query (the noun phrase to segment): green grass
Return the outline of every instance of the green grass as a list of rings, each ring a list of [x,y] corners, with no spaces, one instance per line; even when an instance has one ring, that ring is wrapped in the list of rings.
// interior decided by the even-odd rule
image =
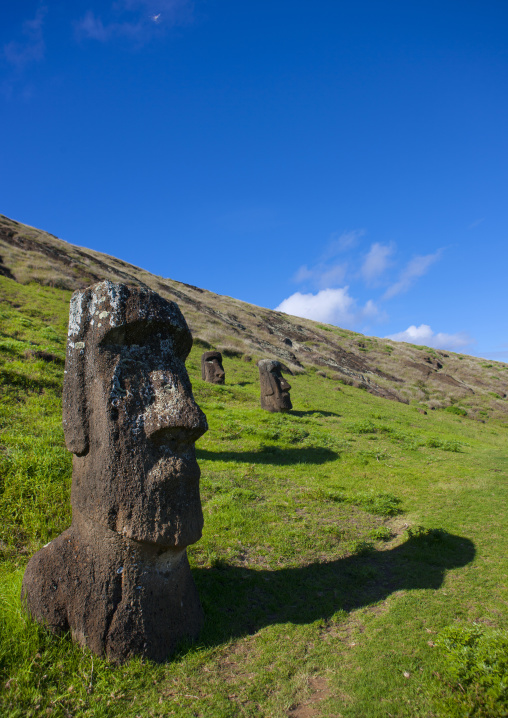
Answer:
[[[0,277],[1,316],[0,321],[0,551],[0,712],[6,716],[127,716],[288,716],[294,707],[307,705],[310,715],[359,717],[507,716],[506,685],[495,677],[505,672],[507,657],[507,542],[505,526],[507,487],[507,425],[489,418],[485,425],[444,410],[421,415],[414,406],[387,401],[346,385],[340,385],[311,371],[291,378],[294,412],[274,416],[259,409],[257,367],[236,356],[225,357],[226,386],[212,386],[200,380],[200,346],[194,347],[187,364],[197,400],[209,418],[210,430],[197,444],[205,525],[203,538],[188,553],[205,612],[205,626],[197,643],[182,646],[173,660],[161,666],[135,661],[117,668],[73,645],[67,636],[54,637],[25,617],[18,599],[23,572],[30,555],[70,525],[71,462],[61,430],[61,393],[69,292],[33,285],[21,286]]]
[[[445,411],[446,411],[453,414],[461,416],[468,416],[467,411],[459,407],[454,405],[451,405],[447,407],[446,406]]]
[[[450,701],[449,696],[444,709],[457,716],[466,715],[490,716],[499,714],[508,701],[508,635],[504,632],[475,623],[468,627],[449,626],[438,635],[437,644],[443,651],[445,659],[444,664],[445,676],[453,686],[460,689],[458,700]]]

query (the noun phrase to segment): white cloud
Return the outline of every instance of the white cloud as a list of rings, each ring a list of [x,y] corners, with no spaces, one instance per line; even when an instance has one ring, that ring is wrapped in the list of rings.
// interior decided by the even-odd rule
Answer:
[[[293,277],[293,281],[300,283],[307,283],[318,289],[325,289],[339,285],[343,283],[345,279],[348,266],[347,262],[341,262],[337,261],[338,255],[355,246],[361,237],[365,234],[365,230],[361,229],[340,233],[334,233],[331,237],[324,250],[318,260],[313,266],[303,265],[299,268]]]
[[[111,25],[106,29],[100,17],[96,17],[94,13],[89,10],[79,22],[77,26],[80,35],[100,41],[106,41],[110,36],[112,31],[112,27]]]
[[[379,319],[379,312],[374,303],[370,300],[362,307],[358,307],[355,299],[348,294],[349,287],[333,289],[329,288],[321,290],[315,294],[310,293],[304,294],[297,292],[281,302],[275,310],[297,316],[342,326],[354,326],[366,320]]]
[[[422,324],[419,326],[411,325],[404,331],[395,334],[389,335],[385,338],[397,341],[423,345],[439,349],[444,349],[455,350],[474,343],[474,341],[466,332],[459,332],[454,334],[438,333],[434,333],[429,325]]]
[[[87,11],[84,17],[75,24],[78,36],[104,42],[116,37],[126,37],[141,43],[147,41],[156,33],[160,33],[163,29],[188,22],[192,13],[192,3],[188,0],[119,0],[112,5],[109,21],[104,22],[101,16],[96,16],[92,10]]]
[[[394,253],[394,244],[384,245],[378,243],[373,243],[365,259],[361,269],[361,274],[366,282],[370,283],[381,275],[386,270],[390,263],[389,260],[390,255]]]
[[[325,262],[336,256],[340,253],[353,248],[357,245],[361,237],[363,237],[366,233],[366,229],[356,229],[340,233],[336,232],[332,234],[330,239],[321,257],[321,261]]]
[[[328,266],[324,263],[320,263],[309,269],[306,265],[301,266],[294,275],[294,281],[298,283],[310,282],[313,285],[322,289],[342,283],[344,280],[347,269],[347,264],[339,264]]]
[[[45,44],[43,34],[43,24],[48,8],[44,6],[40,6],[37,11],[33,19],[23,23],[22,31],[24,36],[23,41],[12,41],[3,46],[3,50],[5,58],[8,62],[20,70],[30,63],[39,61],[43,59],[45,51]]]
[[[437,261],[441,256],[442,250],[440,249],[433,254],[416,256],[412,259],[402,271],[397,282],[388,288],[384,295],[383,299],[388,299],[398,294],[405,292],[409,289],[416,279],[424,275],[433,263]]]

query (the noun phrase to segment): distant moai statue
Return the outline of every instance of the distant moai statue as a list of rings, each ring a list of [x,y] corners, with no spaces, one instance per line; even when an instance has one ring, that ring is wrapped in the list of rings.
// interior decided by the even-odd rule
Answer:
[[[70,631],[74,641],[117,663],[136,655],[160,662],[168,658],[183,637],[197,637],[203,622],[203,613],[187,559],[186,547],[200,539],[203,523],[199,489],[200,474],[193,443],[207,430],[206,418],[194,400],[184,361],[192,346],[192,337],[178,306],[150,290],[105,281],[73,294],[71,301],[63,396],[63,423],[67,448],[74,454],[71,500],[73,512],[72,526],[30,558],[24,577],[21,596],[31,616],[54,632]]]
[[[292,405],[289,393],[291,386],[282,375],[282,371],[291,374],[290,370],[279,361],[265,359],[258,362],[260,380],[261,402],[261,407],[266,410],[272,412],[284,412],[292,409]]]
[[[222,354],[217,351],[207,351],[202,354],[201,361],[201,369],[202,379],[210,383],[221,385],[225,385],[225,373],[222,362]]]

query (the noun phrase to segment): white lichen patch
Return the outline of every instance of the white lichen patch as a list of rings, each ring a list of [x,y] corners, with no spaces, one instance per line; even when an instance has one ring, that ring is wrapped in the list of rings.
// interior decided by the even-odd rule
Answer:
[[[121,308],[122,290],[125,288],[121,285],[116,285],[110,282],[105,282],[107,292],[111,307],[110,324],[113,327],[117,325],[121,320],[120,314],[121,312]]]
[[[89,316],[92,317],[99,312],[99,305],[105,301],[105,297],[102,293],[103,288],[106,282],[102,282],[96,286],[92,294],[88,308]]]
[[[70,337],[78,334],[81,328],[83,313],[83,302],[84,294],[81,292],[77,292],[71,297],[69,317],[68,336]]]
[[[157,370],[150,373],[150,380],[154,396],[154,409],[160,409],[165,410],[175,404],[175,401],[184,399],[179,390],[179,383],[176,376],[167,371],[161,370]]]

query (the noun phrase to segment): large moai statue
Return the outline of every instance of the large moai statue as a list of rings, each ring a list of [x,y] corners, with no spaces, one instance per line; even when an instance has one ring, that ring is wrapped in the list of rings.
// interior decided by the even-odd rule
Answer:
[[[291,374],[290,370],[279,361],[265,359],[258,362],[260,380],[261,402],[261,407],[266,410],[272,412],[282,412],[292,410],[292,405],[289,393],[291,386],[282,375],[282,370]]]
[[[178,306],[148,289],[104,282],[74,293],[71,300],[63,398],[63,424],[67,447],[74,455],[71,499],[73,514],[71,527],[31,557],[24,576],[21,596],[31,616],[54,632],[70,631],[74,640],[117,663],[136,655],[164,662],[183,637],[196,637],[203,623],[203,613],[187,560],[186,547],[200,539],[203,523],[199,489],[200,471],[196,460],[194,443],[207,429],[206,417],[195,403],[184,362],[192,346],[192,337]]]
[[[201,361],[201,369],[202,379],[210,383],[221,385],[225,385],[225,373],[222,362],[222,354],[217,351],[207,351],[202,354]]]

